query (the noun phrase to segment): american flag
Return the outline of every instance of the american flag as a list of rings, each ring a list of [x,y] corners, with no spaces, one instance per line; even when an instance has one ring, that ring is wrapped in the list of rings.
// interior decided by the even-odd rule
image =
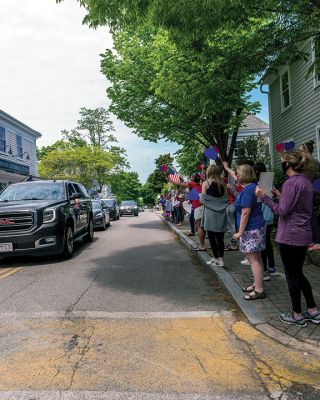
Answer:
[[[168,177],[169,181],[173,183],[180,183],[180,175],[176,173],[172,174],[169,174]]]

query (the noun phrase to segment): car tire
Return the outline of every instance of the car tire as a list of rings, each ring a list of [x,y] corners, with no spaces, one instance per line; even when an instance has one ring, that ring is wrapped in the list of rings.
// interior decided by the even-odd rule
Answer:
[[[118,221],[120,219],[120,215],[118,215],[117,218]]]
[[[91,216],[90,220],[89,218],[89,223],[87,228],[87,232],[85,236],[83,238],[84,241],[88,243],[92,242],[94,237],[93,221]]]
[[[106,225],[107,227],[105,217],[103,220],[103,225],[101,229],[103,231],[107,230],[106,229]]]
[[[66,259],[72,258],[74,249],[74,234],[73,229],[71,225],[67,225],[67,227],[64,233],[64,244],[63,248],[62,257]]]

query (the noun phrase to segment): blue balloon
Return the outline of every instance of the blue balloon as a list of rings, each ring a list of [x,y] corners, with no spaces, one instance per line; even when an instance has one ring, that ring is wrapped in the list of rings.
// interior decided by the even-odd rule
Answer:
[[[212,148],[207,148],[204,152],[205,156],[209,159],[216,160],[218,156],[217,152],[211,147]]]
[[[199,193],[195,190],[197,189],[193,189],[189,192],[188,197],[188,199],[191,200],[198,200],[199,198]]]
[[[320,193],[320,178],[317,179],[313,181],[313,186],[315,191]]]

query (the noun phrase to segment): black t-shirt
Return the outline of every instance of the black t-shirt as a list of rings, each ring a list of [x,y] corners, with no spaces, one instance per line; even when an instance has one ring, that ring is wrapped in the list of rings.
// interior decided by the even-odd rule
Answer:
[[[213,197],[223,197],[225,190],[223,186],[221,192],[219,191],[219,187],[217,183],[214,180],[209,186],[207,190],[207,194]]]

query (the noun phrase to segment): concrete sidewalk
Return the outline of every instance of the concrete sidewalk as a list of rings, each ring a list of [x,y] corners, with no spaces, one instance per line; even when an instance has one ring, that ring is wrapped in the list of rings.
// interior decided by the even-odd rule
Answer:
[[[240,263],[243,258],[243,254],[238,251],[225,252],[225,267],[209,267],[206,263],[212,256],[209,242],[206,240],[207,252],[200,252],[194,251],[198,244],[198,236],[188,237],[189,229],[188,219],[186,219],[181,227],[171,223],[166,223],[176,234],[189,249],[194,252],[201,263],[215,272],[221,285],[228,291],[240,308],[250,322],[259,330],[283,344],[295,347],[299,346],[302,350],[316,352],[320,355],[320,325],[309,323],[303,328],[285,324],[279,320],[279,314],[284,312],[286,313],[290,311],[291,303],[283,270],[277,248],[275,248],[275,255],[278,272],[276,276],[271,276],[271,280],[264,282],[266,297],[264,300],[249,301],[244,300],[241,288],[251,284],[251,268]],[[304,271],[312,286],[316,302],[320,307],[320,268],[313,265],[306,265]],[[304,299],[302,299],[303,308],[305,306]],[[225,243],[228,244],[227,238]]]

